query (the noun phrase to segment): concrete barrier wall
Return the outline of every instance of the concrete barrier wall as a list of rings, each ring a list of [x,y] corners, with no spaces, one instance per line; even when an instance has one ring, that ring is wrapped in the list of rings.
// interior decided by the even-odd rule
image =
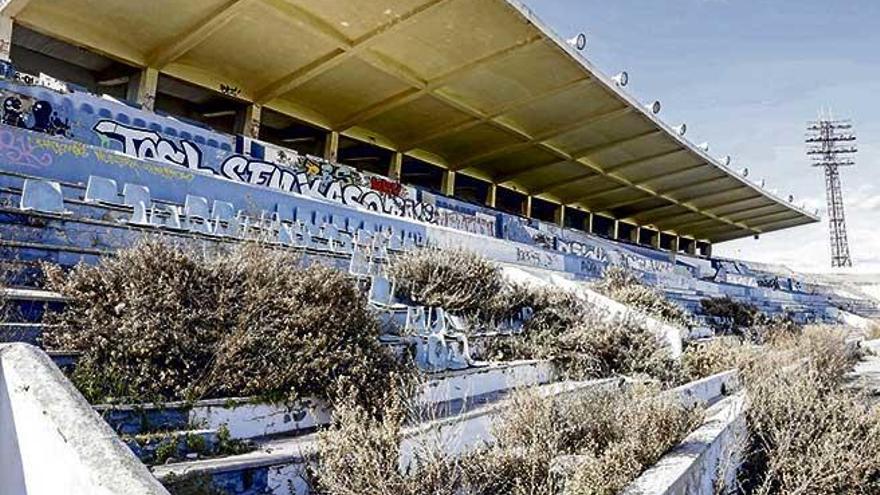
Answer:
[[[730,487],[734,485],[737,468],[740,464],[741,452],[746,433],[745,414],[745,393],[743,392],[718,402],[707,410],[706,419],[700,427],[689,435],[675,449],[665,456],[653,467],[644,473],[623,491],[623,495],[715,495],[717,486]]]
[[[168,495],[165,490],[75,389],[45,353],[31,346],[23,344],[0,345],[0,495],[45,494],[85,495]]]

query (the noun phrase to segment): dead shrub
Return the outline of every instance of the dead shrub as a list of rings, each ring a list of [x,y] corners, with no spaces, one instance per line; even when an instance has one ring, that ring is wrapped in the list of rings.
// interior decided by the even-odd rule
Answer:
[[[735,369],[745,370],[751,368],[753,362],[763,350],[752,344],[739,339],[725,338],[716,338],[707,342],[695,343],[688,346],[682,355],[681,365],[686,381],[696,381],[716,374]]]
[[[466,492],[474,495],[507,494],[546,494],[617,493],[682,439],[700,422],[702,415],[700,410],[688,410],[656,395],[655,389],[633,391],[607,390],[570,396],[541,397],[530,391],[521,392],[513,398],[511,406],[505,410],[493,430],[497,442],[488,450],[480,454],[478,465],[492,467],[469,472],[466,477],[470,490]],[[554,460],[562,456],[577,456],[573,471],[561,481],[551,471]]]
[[[754,326],[760,312],[756,306],[752,304],[733,299],[729,296],[714,298],[707,298],[700,301],[702,312],[706,315],[715,319],[712,323],[716,333],[727,334],[742,334],[743,331]]]
[[[92,402],[118,398],[142,398],[148,400],[178,399],[191,396],[193,385],[211,362],[217,343],[221,336],[227,309],[216,305],[221,292],[219,281],[202,255],[194,251],[152,240],[142,242],[132,249],[119,251],[117,256],[105,258],[97,266],[80,265],[66,275],[56,266],[45,265],[48,288],[60,292],[70,300],[61,314],[47,314],[44,345],[49,348],[81,352],[72,379],[83,394]]]
[[[646,285],[631,272],[621,267],[612,266],[606,269],[602,279],[594,284],[593,288],[598,292],[610,298],[660,320],[687,328],[692,325],[691,319],[683,308],[666,298],[664,294],[655,288]]]
[[[394,392],[386,396],[385,415],[378,419],[362,406],[349,399],[340,400],[334,412],[334,424],[319,435],[319,453],[318,460],[309,473],[310,482],[316,492],[328,495],[350,495],[373,494],[398,495],[456,495],[461,485],[462,470],[458,460],[426,445],[416,449],[416,458],[406,469],[401,469],[401,443],[404,438],[402,429],[410,413],[403,402]]]
[[[566,375],[575,379],[608,377],[620,375],[650,377],[666,384],[675,384],[681,382],[681,369],[679,364],[672,356],[666,344],[654,333],[638,323],[624,321],[604,322],[597,319],[590,322],[585,322],[558,337],[551,344],[556,362]]]
[[[63,312],[49,317],[57,326],[48,330],[45,341],[49,347],[82,352],[72,377],[75,383],[91,401],[120,400],[160,401],[250,395],[274,402],[308,396],[321,399],[330,398],[335,383],[355,385],[363,402],[385,389],[401,368],[377,342],[378,325],[366,308],[364,298],[341,273],[316,265],[305,267],[292,255],[256,245],[243,245],[226,252],[205,254],[157,240],[147,240],[95,266],[80,265],[65,277],[56,269],[48,268],[50,287],[71,299]]]
[[[858,357],[846,346],[845,335],[840,329],[829,327],[807,327],[801,336],[777,339],[744,376],[749,392],[749,406],[747,414],[751,443],[740,481],[742,493],[766,494],[808,493],[822,495],[876,493],[880,488],[880,458],[876,454],[880,446],[880,414],[863,395],[842,387],[846,375]]]
[[[271,402],[289,402],[306,397],[329,398],[337,385],[355,385],[359,403],[369,404],[380,388],[366,385],[386,383],[400,371],[396,362],[383,350],[378,340],[379,330],[377,321],[368,310],[364,294],[340,271],[320,265],[302,266],[295,256],[286,251],[273,251],[250,244],[213,261],[214,268],[226,282],[222,304],[229,304],[234,311],[219,343],[215,357],[199,388],[201,396],[258,396]]]
[[[746,471],[748,478],[743,483],[748,493],[765,494],[809,493],[814,494],[849,494],[876,493],[880,488],[880,458],[876,455],[880,447],[880,417],[877,410],[869,408],[863,398],[842,389],[816,386],[825,379],[821,371],[812,366],[801,368],[768,370],[759,380],[750,382],[748,421],[752,444]]]
[[[504,289],[504,282],[498,266],[482,256],[472,252],[460,249],[435,250],[431,249],[421,249],[404,254],[392,260],[387,272],[396,283],[396,291],[399,297],[418,305],[440,307],[455,313],[474,314],[492,304],[494,298]]]

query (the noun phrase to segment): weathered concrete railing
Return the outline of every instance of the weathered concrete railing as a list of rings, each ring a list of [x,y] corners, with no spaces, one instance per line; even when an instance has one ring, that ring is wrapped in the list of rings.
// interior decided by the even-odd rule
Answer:
[[[45,494],[96,495],[164,495],[168,493],[121,441],[42,351],[25,344],[0,345],[0,495]]]
[[[746,434],[745,415],[745,393],[741,392],[731,397],[725,398],[708,409],[704,423],[688,436],[675,448],[651,468],[634,481],[623,493],[623,495],[714,495],[718,486],[732,487],[734,483],[737,470],[740,464],[741,451]]]
[[[734,394],[740,387],[738,370],[731,370],[664,392],[665,395],[685,406],[709,405],[704,422],[656,464],[641,475],[623,491],[623,495],[714,495],[716,483],[731,486],[740,463],[740,456],[745,430],[745,391]],[[581,456],[560,456],[554,463],[554,472],[562,481],[572,474],[581,460]]]

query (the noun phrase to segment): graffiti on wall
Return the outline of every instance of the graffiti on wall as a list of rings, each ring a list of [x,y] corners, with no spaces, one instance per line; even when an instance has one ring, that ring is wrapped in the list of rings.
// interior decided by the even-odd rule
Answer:
[[[43,100],[39,100],[23,95],[0,91],[0,99],[2,99],[2,114],[0,120],[4,124],[47,134],[69,137],[71,128],[69,119],[61,117],[50,102]]]
[[[577,242],[578,241],[567,241],[557,237],[556,242],[556,249],[561,252],[566,254],[570,254],[605,263],[609,262],[609,258],[606,250],[599,246]]]
[[[204,155],[197,144],[186,140],[170,140],[153,131],[134,127],[108,120],[103,120],[94,125],[94,131],[101,136],[118,144],[124,153],[140,159],[153,160],[218,175],[238,182],[307,195],[373,211],[432,223],[436,223],[437,214],[434,205],[419,202],[409,195],[405,195],[403,186],[367,177],[352,168],[334,164],[311,157],[303,157],[290,153],[287,164],[278,164],[241,155],[231,155],[222,160],[216,169],[204,163]],[[388,194],[392,190],[396,195]]]

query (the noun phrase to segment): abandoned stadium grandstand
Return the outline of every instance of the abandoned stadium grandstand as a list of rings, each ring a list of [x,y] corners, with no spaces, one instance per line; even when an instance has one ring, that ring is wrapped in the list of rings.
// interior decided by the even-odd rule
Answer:
[[[381,267],[394,255],[422,248],[464,247],[499,263],[509,276],[560,289],[600,277],[609,266],[624,266],[695,317],[694,336],[707,332],[699,301],[722,295],[749,302],[766,314],[787,315],[802,323],[880,317],[880,309],[867,297],[809,281],[784,268],[712,257],[712,244],[817,222],[819,218],[761,188],[710,155],[625,92],[623,81],[605,77],[516,0],[220,0],[131,2],[123,0],[12,0],[0,3],[2,125],[0,137],[0,251],[8,266],[6,299],[19,310],[0,329],[0,341],[39,344],[44,311],[64,307],[64,297],[35,287],[40,262],[93,264],[149,235],[214,246],[254,239],[336,267],[369,283],[371,305],[388,311],[414,338],[387,341],[388,346],[415,345],[417,362],[432,380],[420,400],[426,404],[466,404],[476,444],[487,429],[483,422],[508,389],[539,384],[551,394],[604,384],[555,383],[548,362],[475,364],[462,322],[455,316],[400,304]],[[198,433],[213,445],[222,427],[236,439],[268,439],[259,452],[145,468],[111,447],[89,451],[89,435],[113,436],[106,424],[86,418],[69,428],[76,441],[46,443],[29,416],[42,406],[53,431],[65,432],[71,418],[89,408],[38,350],[15,346],[0,349],[0,449],[17,462],[0,462],[5,493],[165,493],[156,480],[189,473],[205,474],[230,494],[305,492],[302,468],[315,440],[307,434],[330,419],[326,409],[290,412],[289,408],[219,400],[146,407],[152,423],[174,432],[200,422]],[[120,434],[138,434],[144,406],[96,407]],[[40,477],[44,449],[57,449],[71,470]],[[708,400],[730,393],[735,377],[724,375],[699,388]],[[654,322],[676,353],[690,332]],[[45,373],[47,383],[35,388],[35,407],[18,387],[28,382],[28,373]],[[76,354],[53,348],[49,355],[62,367],[75,366]],[[739,411],[742,397],[732,394],[717,404]],[[591,293],[586,295],[622,314],[631,311]]]

